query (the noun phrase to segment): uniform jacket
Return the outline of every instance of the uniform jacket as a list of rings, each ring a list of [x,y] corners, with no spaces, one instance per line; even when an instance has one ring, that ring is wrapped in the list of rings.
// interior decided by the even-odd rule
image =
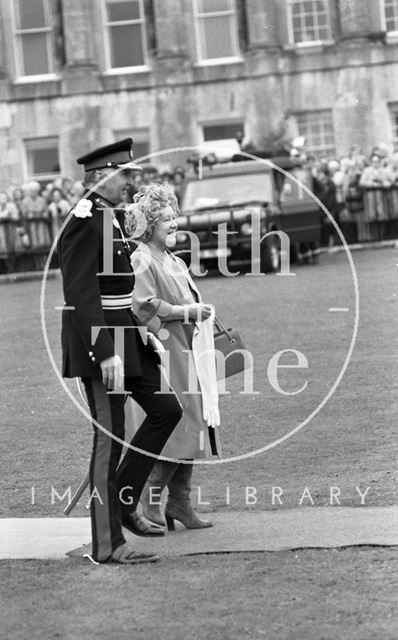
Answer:
[[[63,282],[65,305],[74,309],[62,311],[62,369],[64,377],[101,377],[100,362],[114,355],[113,329],[101,329],[96,340],[92,345],[92,328],[103,326],[135,326],[139,324],[133,315],[131,309],[103,309],[101,302],[101,295],[116,296],[131,293],[134,286],[134,276],[130,261],[130,248],[127,242],[123,242],[121,231],[113,225],[113,242],[112,251],[114,275],[99,275],[103,272],[104,254],[103,207],[115,207],[112,203],[95,193],[85,197],[93,203],[91,211],[93,217],[81,217],[72,216],[62,234],[58,244],[58,253]],[[119,355],[125,363],[125,376],[137,376],[142,374],[138,343],[140,339],[137,328],[125,331],[125,353]]]

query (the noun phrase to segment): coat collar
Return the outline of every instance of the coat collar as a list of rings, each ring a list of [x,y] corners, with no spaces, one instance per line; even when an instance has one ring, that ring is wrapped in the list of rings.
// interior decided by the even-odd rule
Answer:
[[[168,257],[181,267],[181,271],[183,271],[188,282],[188,284],[191,289],[196,295],[199,301],[201,298],[200,293],[193,280],[185,263],[172,252],[169,249],[164,252],[148,244],[140,243],[139,247],[143,251],[150,251],[152,257],[161,268],[160,272],[169,285],[171,280],[175,288],[182,297],[183,293],[179,279],[180,276],[174,275],[172,271],[168,270],[165,266],[165,258]]]
[[[90,194],[89,199],[91,199],[97,208],[110,208],[115,209],[115,203],[114,203],[103,196],[94,191]]]

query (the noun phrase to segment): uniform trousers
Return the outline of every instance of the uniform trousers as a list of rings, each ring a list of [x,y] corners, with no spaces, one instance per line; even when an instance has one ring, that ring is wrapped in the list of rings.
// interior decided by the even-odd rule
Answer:
[[[136,510],[142,490],[156,460],[155,458],[129,448],[121,462],[123,445],[110,437],[109,432],[123,441],[124,437],[124,410],[125,394],[109,394],[99,378],[82,378],[92,416],[106,431],[101,430],[93,423],[94,434],[90,468],[90,507],[93,549],[92,554],[93,559],[100,562],[109,559],[113,551],[125,542],[121,527],[124,515]],[[182,408],[174,393],[159,393],[161,386],[161,373],[151,347],[139,344],[142,372],[142,376],[124,378],[124,388],[142,408],[147,415],[131,441],[131,445],[155,455],[159,455],[176,425],[182,417]]]

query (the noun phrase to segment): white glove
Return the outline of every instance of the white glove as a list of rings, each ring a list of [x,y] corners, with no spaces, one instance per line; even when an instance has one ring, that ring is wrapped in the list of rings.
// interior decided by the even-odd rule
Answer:
[[[161,341],[152,333],[148,331],[147,332],[147,339],[149,344],[155,352],[159,353],[164,353],[165,349]]]
[[[193,355],[197,374],[201,390],[202,400],[202,407],[203,417],[208,426],[215,428],[220,425],[220,419],[218,403],[218,393],[214,352],[213,322],[214,318],[214,309],[212,309],[211,317],[197,325],[200,331],[193,336]]]
[[[218,406],[218,396],[213,395],[211,400],[208,394],[202,392],[202,403],[203,417],[208,426],[214,428],[220,425],[220,416]]]

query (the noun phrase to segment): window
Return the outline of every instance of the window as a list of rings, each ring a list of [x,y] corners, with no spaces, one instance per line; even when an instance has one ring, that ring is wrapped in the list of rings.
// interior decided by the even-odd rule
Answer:
[[[200,148],[202,153],[215,153],[219,159],[223,158],[227,159],[240,152],[241,148],[238,139],[243,140],[245,131],[243,120],[231,120],[227,122],[202,124],[202,141]],[[241,134],[240,139],[238,134]]]
[[[135,128],[137,129],[132,129],[114,130],[114,134],[115,140],[121,140],[130,136],[133,140],[133,148],[134,160],[137,160],[142,157],[150,154],[150,132],[148,128]],[[151,162],[149,158],[143,161],[143,164]]]
[[[289,0],[289,5],[290,17],[289,15],[290,38],[291,42],[298,45],[304,45],[310,43],[316,43],[324,41],[330,41],[332,38],[328,0]]]
[[[384,11],[386,30],[388,32],[398,32],[398,0],[384,0]]]
[[[316,155],[331,156],[335,156],[335,145],[334,130],[331,111],[320,111],[311,113],[299,114],[296,116],[299,134],[305,138],[305,150]]]
[[[199,60],[208,62],[213,60],[218,62],[223,59],[239,58],[239,51],[237,22],[235,0],[193,0],[194,6],[195,23],[198,53]]]
[[[49,137],[47,138],[28,139],[24,141],[27,163],[27,171],[29,179],[35,179],[40,181],[49,180],[60,175],[59,148],[58,137]]]
[[[398,104],[395,104],[390,106],[390,111],[392,127],[393,139],[394,143],[398,143]]]
[[[205,142],[209,141],[228,140],[235,139],[238,132],[244,133],[244,123],[241,121],[237,121],[233,123],[216,124],[206,125],[203,126],[203,138]]]
[[[207,177],[206,180],[193,180],[188,182],[186,192],[184,196],[184,209],[190,211],[202,208],[205,200],[215,200],[217,204],[221,203],[228,203],[232,205],[248,201],[255,201],[255,200],[272,202],[273,198],[273,191],[272,178],[269,172],[259,171],[256,173],[245,174],[244,180],[238,179],[236,175],[221,175],[218,177]]]
[[[108,41],[108,67],[112,69],[138,67],[146,66],[146,44],[144,10],[143,5],[143,0],[105,0],[105,23],[107,31]]]
[[[53,73],[54,69],[53,64],[53,35],[50,17],[49,0],[15,0],[14,6],[15,28],[17,51],[17,72],[18,76],[26,76],[45,75]]]

